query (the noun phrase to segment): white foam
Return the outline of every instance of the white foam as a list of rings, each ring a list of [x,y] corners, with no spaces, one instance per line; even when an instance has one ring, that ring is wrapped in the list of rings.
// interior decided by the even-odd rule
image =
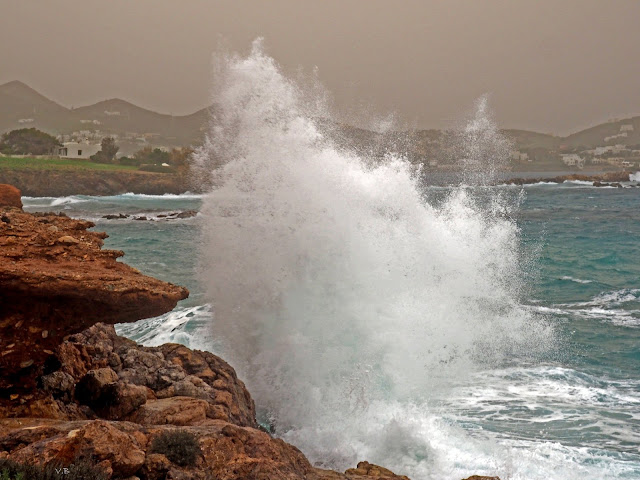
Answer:
[[[139,199],[202,199],[204,195],[187,192],[179,194],[172,194],[168,193],[160,195],[145,194],[141,194],[137,193],[128,192],[123,194],[115,196],[116,197],[141,198]]]
[[[213,317],[211,306],[207,304],[191,307],[177,307],[172,311],[161,316],[143,320],[133,323],[120,324],[116,325],[116,332],[146,346],[156,346],[166,343],[179,343],[193,349],[215,351],[216,343],[211,337],[209,328]]]
[[[505,189],[477,192],[483,200],[470,188],[455,188],[442,204],[426,203],[412,167],[400,157],[391,155],[381,164],[337,148],[316,127],[312,118],[327,117],[322,105],[305,98],[299,86],[285,78],[257,42],[248,58],[227,55],[218,64],[215,100],[219,107],[204,146],[195,155],[201,169],[214,177],[217,187],[203,199],[202,281],[215,308],[214,337],[222,340],[222,353],[245,379],[263,417],[275,424],[277,433],[301,448],[314,462],[343,469],[364,458],[417,478],[446,478],[469,467],[475,474],[496,467],[498,457],[481,456],[484,467],[478,467],[477,453],[453,458],[443,449],[441,424],[430,411],[428,399],[455,378],[462,378],[476,368],[516,355],[534,355],[549,348],[554,334],[542,316],[520,305],[518,296],[523,282],[519,229],[509,218],[514,209]],[[500,161],[506,144],[487,114],[485,101],[480,101],[477,114],[461,132],[462,151],[471,168]],[[483,179],[484,172],[469,174],[468,183]],[[456,441],[464,443],[469,439],[455,429]],[[221,158],[228,160],[217,170]]]
[[[584,280],[576,278],[569,276],[564,276],[560,278],[562,279],[560,280],[565,280],[583,284],[588,284],[594,282],[591,280]]]

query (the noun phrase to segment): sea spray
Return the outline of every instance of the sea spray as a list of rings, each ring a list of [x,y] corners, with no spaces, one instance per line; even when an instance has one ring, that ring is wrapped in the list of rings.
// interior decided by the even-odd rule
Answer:
[[[214,97],[217,107],[204,145],[196,154],[197,167],[216,185],[202,201],[202,281],[214,308],[213,334],[221,343],[222,352],[245,379],[265,422],[269,422],[279,436],[297,445],[318,465],[345,468],[365,458],[423,479],[432,471],[453,471],[451,452],[443,451],[442,425],[432,413],[434,392],[445,392],[451,379],[458,379],[481,366],[497,364],[545,350],[554,336],[542,317],[519,304],[523,276],[518,226],[510,219],[508,202],[497,196],[479,202],[473,188],[456,188],[442,201],[432,203],[420,188],[416,169],[400,156],[388,153],[380,163],[335,145],[316,125],[322,114],[322,102],[309,101],[301,87],[283,75],[275,61],[264,53],[261,42],[256,40],[249,56],[225,55],[218,59]],[[477,166],[504,150],[496,127],[484,120],[484,106],[467,133],[467,164]],[[495,149],[487,141],[492,138],[500,143]],[[473,146],[474,141],[485,141],[483,148]]]

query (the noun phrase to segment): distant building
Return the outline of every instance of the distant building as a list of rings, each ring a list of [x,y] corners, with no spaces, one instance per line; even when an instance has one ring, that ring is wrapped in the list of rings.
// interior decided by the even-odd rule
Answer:
[[[625,124],[620,126],[620,132],[629,132],[634,131],[634,127],[633,124]]]
[[[96,144],[73,142],[65,142],[62,147],[58,147],[58,155],[63,158],[87,159],[101,150],[101,144]]]
[[[533,161],[529,157],[528,153],[524,153],[519,151],[512,151],[511,154],[511,158],[516,161]]]
[[[564,164],[568,166],[577,166],[581,169],[584,165],[585,160],[577,154],[562,154],[561,157]]]
[[[627,131],[622,131],[621,133],[614,135],[605,137],[604,140],[606,142],[617,138],[621,138],[628,137],[628,135]]]

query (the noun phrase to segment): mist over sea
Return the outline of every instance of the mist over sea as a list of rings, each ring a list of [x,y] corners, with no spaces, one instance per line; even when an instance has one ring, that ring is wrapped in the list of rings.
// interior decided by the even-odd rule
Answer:
[[[217,185],[203,195],[24,198],[27,211],[57,211],[93,220],[110,235],[104,247],[124,250],[124,261],[151,276],[187,286],[193,294],[168,315],[118,327],[120,333],[149,346],[171,341],[220,354],[234,366],[254,397],[262,424],[303,451],[315,465],[343,469],[365,459],[416,479],[459,479],[472,474],[491,474],[506,479],[640,479],[640,214],[637,188],[597,188],[577,182],[553,185],[492,186],[508,150],[482,98],[460,133],[459,152],[468,169],[454,186],[431,185],[399,155],[390,154],[380,163],[339,147],[318,129],[314,119],[330,115],[321,97],[287,78],[257,42],[248,57],[230,55],[219,58],[215,91],[220,107],[206,142],[197,155],[197,167]],[[190,219],[167,219],[166,213],[194,209],[201,213]],[[104,214],[130,213],[130,218],[106,220]]]

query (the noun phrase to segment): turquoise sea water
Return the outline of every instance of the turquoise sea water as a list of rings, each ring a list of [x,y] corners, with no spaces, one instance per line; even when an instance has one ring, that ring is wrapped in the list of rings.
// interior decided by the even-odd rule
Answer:
[[[425,442],[417,441],[403,449],[407,473],[421,471],[415,466],[424,457],[431,457],[429,467],[435,474],[423,478],[461,478],[472,473],[499,474],[503,478],[549,478],[640,479],[640,189],[595,188],[575,182],[558,185],[536,185],[525,188],[522,203],[514,218],[520,230],[521,247],[528,261],[522,305],[547,317],[556,330],[558,346],[542,358],[520,357],[478,370],[459,380],[452,377],[450,387],[434,402],[428,418],[430,451],[420,451]],[[189,287],[191,295],[170,314],[119,327],[121,333],[145,344],[155,344],[172,341],[216,352],[219,342],[208,330],[215,317],[198,279],[201,216],[182,220],[167,220],[157,215],[202,207],[202,198],[196,195],[168,196],[123,195],[107,197],[25,198],[27,211],[62,211],[73,217],[89,218],[110,235],[104,246],[125,251],[123,261],[152,276]],[[132,214],[130,219],[106,220],[100,217],[112,213]],[[521,187],[496,187],[512,193],[521,192]],[[131,218],[145,215],[146,221]]]

